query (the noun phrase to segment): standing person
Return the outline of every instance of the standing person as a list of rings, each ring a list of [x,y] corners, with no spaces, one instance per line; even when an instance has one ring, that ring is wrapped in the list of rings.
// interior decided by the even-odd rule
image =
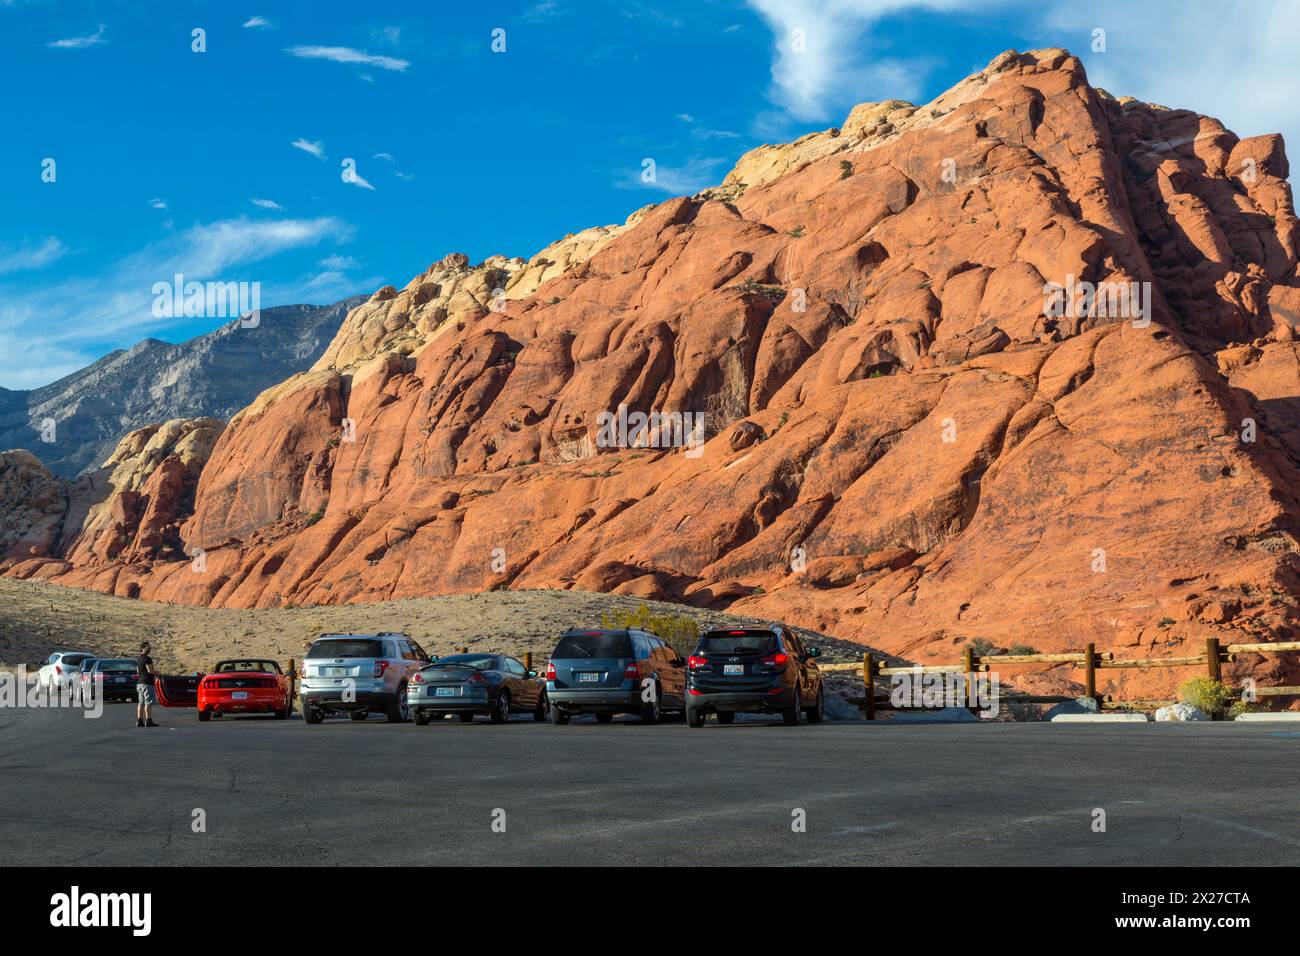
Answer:
[[[148,641],[141,643],[141,653],[137,660],[138,680],[136,691],[137,695],[137,727],[154,727],[158,726],[151,718],[151,709],[155,702],[154,679],[158,676],[153,667],[153,661],[150,655],[151,645]]]

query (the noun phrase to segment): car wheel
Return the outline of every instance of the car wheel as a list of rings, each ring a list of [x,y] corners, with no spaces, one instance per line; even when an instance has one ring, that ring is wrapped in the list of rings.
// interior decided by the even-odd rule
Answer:
[[[548,719],[549,701],[544,691],[539,697],[538,703],[533,715],[535,722],[542,722]]]
[[[490,718],[492,723],[500,724],[508,721],[510,714],[510,699],[509,692],[503,689],[498,696],[496,704],[491,713]]]
[[[814,706],[808,708],[803,712],[810,723],[818,723],[822,722],[825,716],[825,711],[824,688],[819,687]]]
[[[735,712],[718,712],[716,715],[719,724],[726,725],[730,725],[734,723],[735,717]]]
[[[704,726],[707,715],[701,710],[688,707],[686,711],[686,718],[688,726],[694,728],[699,728]]]
[[[319,709],[308,706],[305,702],[302,708],[302,713],[303,719],[306,724],[320,724],[323,719],[323,714]]]
[[[553,724],[559,726],[567,725],[570,720],[570,715],[561,708],[553,705],[549,707],[550,719]]]
[[[595,717],[598,723],[611,723],[614,715],[610,713],[595,713]]]
[[[801,695],[797,683],[794,693],[794,700],[791,706],[782,712],[783,721],[786,726],[798,725],[802,704]]]
[[[657,681],[654,685],[654,691],[653,700],[644,705],[641,712],[641,719],[643,723],[652,724],[658,723],[662,717],[661,704],[661,689]]]
[[[430,716],[427,712],[417,709],[412,712],[412,718],[415,724],[419,726],[427,726],[430,722]]]
[[[205,709],[199,709],[197,713],[198,720],[201,722],[208,722],[211,718],[211,712]]]
[[[386,713],[387,718],[390,723],[394,722],[398,723],[410,721],[411,713],[408,698],[408,690],[405,684],[398,688],[397,694]]]

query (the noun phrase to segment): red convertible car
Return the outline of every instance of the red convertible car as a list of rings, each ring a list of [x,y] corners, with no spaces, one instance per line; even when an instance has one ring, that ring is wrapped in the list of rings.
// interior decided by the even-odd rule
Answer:
[[[275,660],[251,659],[219,661],[212,672],[202,677],[198,683],[196,703],[199,721],[208,721],[211,717],[231,713],[272,712],[277,719],[288,719],[292,707],[290,681]]]

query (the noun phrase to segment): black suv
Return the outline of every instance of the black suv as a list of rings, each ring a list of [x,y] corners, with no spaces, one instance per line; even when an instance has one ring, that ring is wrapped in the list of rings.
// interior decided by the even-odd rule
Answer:
[[[797,725],[801,709],[811,723],[823,721],[825,711],[822,678],[814,660],[821,653],[817,647],[806,647],[788,627],[775,625],[771,627],[710,630],[702,635],[695,651],[688,659],[686,707],[687,721],[690,727],[702,727],[709,713],[715,713],[720,724],[732,724],[736,712],[780,713],[787,725]]]

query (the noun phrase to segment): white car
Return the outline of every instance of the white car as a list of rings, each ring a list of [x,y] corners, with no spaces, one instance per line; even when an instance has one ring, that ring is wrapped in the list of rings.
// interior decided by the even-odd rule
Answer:
[[[38,672],[37,677],[38,685],[43,689],[52,689],[56,688],[65,690],[79,683],[82,664],[94,661],[96,655],[86,652],[56,652],[50,656]]]

